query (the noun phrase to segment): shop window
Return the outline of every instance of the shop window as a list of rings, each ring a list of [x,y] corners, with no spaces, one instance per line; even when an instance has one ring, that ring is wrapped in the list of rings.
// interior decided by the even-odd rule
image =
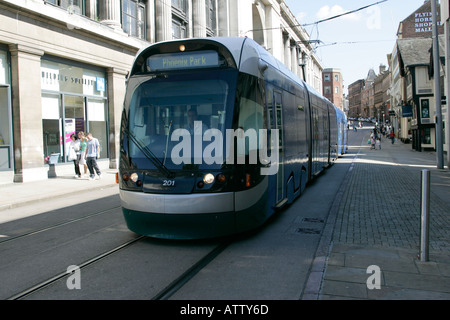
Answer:
[[[11,119],[10,115],[9,90],[10,90],[9,86],[0,86],[0,170],[7,170],[11,168],[11,151],[12,145],[10,119]]]
[[[431,136],[431,129],[429,128],[425,128],[424,130],[423,128],[422,143],[423,144],[430,144],[432,143]]]
[[[122,24],[124,32],[133,37],[141,39],[146,40],[146,9],[145,4],[140,1],[136,0],[122,0]]]
[[[101,153],[99,158],[108,158],[108,137],[107,132],[106,109],[106,101],[102,99],[95,99],[87,98],[87,112],[88,130],[93,136],[99,140]]]
[[[44,159],[55,153],[60,154],[60,162],[67,162],[68,143],[72,134],[79,131],[90,132],[98,139],[101,145],[101,158],[108,158],[107,100],[106,96],[107,86],[104,71],[92,69],[81,65],[70,65],[61,61],[43,60],[41,66],[42,112],[43,136],[43,155]]]
[[[47,157],[53,154],[57,153],[61,155],[63,154],[62,144],[61,127],[62,124],[60,118],[60,95],[43,94],[42,97],[43,136],[44,154],[43,160]]]

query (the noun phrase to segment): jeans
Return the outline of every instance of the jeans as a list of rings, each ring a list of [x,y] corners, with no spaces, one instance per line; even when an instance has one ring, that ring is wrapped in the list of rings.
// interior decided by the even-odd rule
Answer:
[[[96,172],[99,177],[101,174],[101,172],[96,161],[96,157],[87,157],[87,165],[90,173],[90,177],[93,178],[95,177],[95,173]],[[93,171],[95,170],[95,172]]]
[[[81,177],[81,174],[79,166],[79,160],[77,159],[78,160],[73,160],[75,172],[78,177]]]

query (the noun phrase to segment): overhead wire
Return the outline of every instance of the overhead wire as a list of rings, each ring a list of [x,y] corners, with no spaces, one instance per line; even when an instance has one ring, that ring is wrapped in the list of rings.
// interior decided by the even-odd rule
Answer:
[[[359,8],[354,10],[353,10],[340,14],[324,19],[315,22],[304,24],[298,24],[287,26],[277,27],[265,28],[248,30],[246,33],[256,31],[264,31],[280,29],[284,28],[288,28],[290,29],[298,27],[305,27],[313,25],[317,25],[321,23],[325,22],[342,17],[343,16],[355,13],[366,9],[373,6],[389,1],[390,0],[382,0]]]

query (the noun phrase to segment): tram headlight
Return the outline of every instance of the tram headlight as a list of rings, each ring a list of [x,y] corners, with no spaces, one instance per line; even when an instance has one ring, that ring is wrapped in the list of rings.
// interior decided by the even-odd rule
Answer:
[[[137,173],[132,173],[130,176],[130,180],[134,182],[135,183],[137,182],[139,177]]]
[[[203,177],[203,182],[206,184],[212,184],[214,182],[215,178],[215,176],[213,174],[209,173],[207,174]]]

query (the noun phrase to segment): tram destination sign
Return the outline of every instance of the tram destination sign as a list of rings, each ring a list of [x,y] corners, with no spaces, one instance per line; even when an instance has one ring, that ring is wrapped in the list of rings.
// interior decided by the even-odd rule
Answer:
[[[213,67],[217,67],[219,63],[218,53],[214,51],[203,51],[199,52],[184,52],[180,53],[160,54],[149,57],[147,63],[148,66],[151,71],[162,70],[189,69],[196,68]]]

